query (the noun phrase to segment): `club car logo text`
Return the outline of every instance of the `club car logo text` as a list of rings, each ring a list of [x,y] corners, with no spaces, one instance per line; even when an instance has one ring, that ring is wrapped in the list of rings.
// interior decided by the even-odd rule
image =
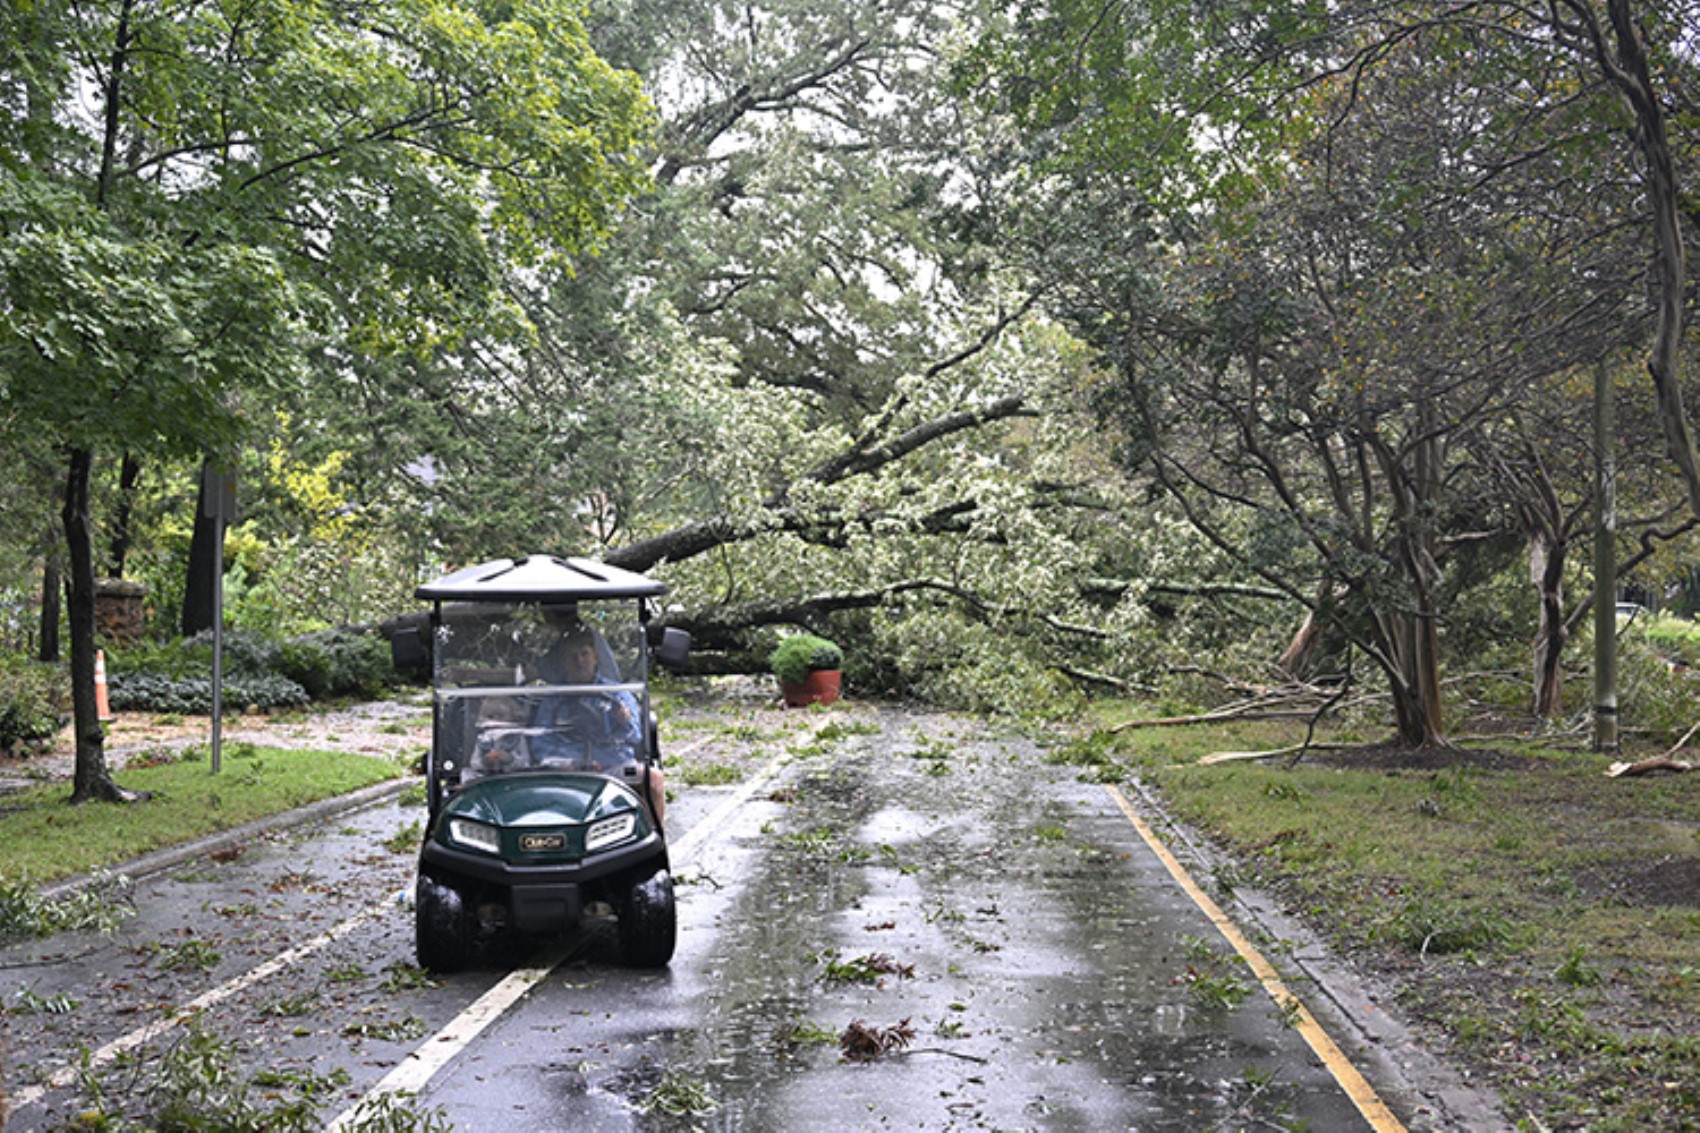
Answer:
[[[521,835],[520,840],[520,847],[523,852],[537,852],[563,849],[565,845],[565,835],[561,833],[534,833]]]

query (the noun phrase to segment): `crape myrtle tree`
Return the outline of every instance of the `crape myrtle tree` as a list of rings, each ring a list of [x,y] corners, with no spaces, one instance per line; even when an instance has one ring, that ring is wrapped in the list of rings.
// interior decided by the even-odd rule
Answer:
[[[1205,531],[1224,510],[1253,511],[1291,560],[1258,543],[1255,561],[1290,563],[1285,585],[1344,622],[1389,678],[1402,737],[1414,743],[1440,739],[1437,633],[1446,559],[1499,540],[1518,515],[1483,476],[1517,441],[1505,429],[1542,398],[1544,383],[1641,334],[1650,322],[1638,294],[1647,230],[1639,152],[1621,145],[1622,116],[1593,59],[1558,42],[1548,25],[1509,8],[1431,9],[1422,5],[1220,9],[1204,19],[1160,3],[1131,8],[1054,4],[1021,8],[1008,36],[988,38],[964,72],[1020,122],[1043,194],[1031,261],[1061,280],[1073,323],[1116,360],[1129,380],[1112,409],[1134,425],[1133,458],[1158,473]]]
[[[576,5],[556,0],[335,6],[290,0],[195,6],[162,0],[37,1],[0,12],[0,422],[50,441],[61,453],[77,762],[73,801],[124,797],[107,773],[93,695],[95,567],[90,488],[99,460],[224,453],[248,428],[269,423],[269,406],[302,380],[344,381],[338,365],[306,366],[304,359],[420,354],[456,341],[472,321],[505,319],[512,306],[499,287],[506,269],[578,253],[595,239],[643,174],[631,158],[651,119],[635,78],[609,68],[587,46]]]
[[[1107,163],[1117,150],[1054,151],[1044,222],[1034,225],[1035,262],[1065,265],[1058,282],[1076,324],[1115,361],[1125,381],[1104,394],[1105,411],[1129,427],[1129,457],[1185,506],[1190,521],[1352,641],[1386,676],[1400,737],[1413,744],[1441,742],[1440,627],[1463,579],[1482,576],[1481,555],[1503,552],[1519,518],[1505,478],[1490,475],[1528,436],[1529,407],[1550,396],[1550,382],[1638,333],[1630,195],[1598,171],[1613,153],[1562,117],[1575,101],[1575,72],[1497,51],[1502,41],[1440,26],[1380,45],[1374,66],[1289,91],[1292,116],[1279,136],[1236,151],[1230,140],[1176,165],[1176,175],[1210,179],[1210,193],[1120,182]],[[1126,231],[1110,262],[1079,235]],[[1531,141],[1531,118],[1561,122]],[[1583,170],[1594,178],[1585,197],[1574,189]],[[1038,129],[1038,146],[1060,144]]]

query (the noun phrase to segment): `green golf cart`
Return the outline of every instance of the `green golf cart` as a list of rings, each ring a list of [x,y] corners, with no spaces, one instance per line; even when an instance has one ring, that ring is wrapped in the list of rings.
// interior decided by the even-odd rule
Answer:
[[[675,902],[662,817],[657,732],[647,689],[651,663],[682,668],[690,644],[687,634],[668,629],[652,649],[648,625],[652,601],[667,591],[659,581],[589,560],[534,555],[464,568],[417,589],[416,596],[432,603],[429,637],[395,638],[396,656],[427,654],[435,688],[433,742],[426,760],[429,817],[416,882],[416,944],[419,964],[438,973],[462,969],[482,939],[500,932],[564,934],[590,916],[615,916],[622,957],[634,967],[662,967],[672,958],[676,936]]]

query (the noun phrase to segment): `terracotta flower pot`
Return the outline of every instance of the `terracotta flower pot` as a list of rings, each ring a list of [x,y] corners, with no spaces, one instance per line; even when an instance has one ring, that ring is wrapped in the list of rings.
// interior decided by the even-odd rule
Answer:
[[[801,707],[816,703],[832,705],[840,696],[841,670],[812,670],[803,683],[797,684],[781,681],[780,686],[785,704],[790,707]]]

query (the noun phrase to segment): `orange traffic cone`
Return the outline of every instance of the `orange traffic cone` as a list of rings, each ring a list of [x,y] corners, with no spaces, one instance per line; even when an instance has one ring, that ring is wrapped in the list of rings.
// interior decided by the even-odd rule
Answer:
[[[97,649],[95,663],[95,689],[98,721],[103,722],[111,722],[116,719],[110,709],[103,651]]]

